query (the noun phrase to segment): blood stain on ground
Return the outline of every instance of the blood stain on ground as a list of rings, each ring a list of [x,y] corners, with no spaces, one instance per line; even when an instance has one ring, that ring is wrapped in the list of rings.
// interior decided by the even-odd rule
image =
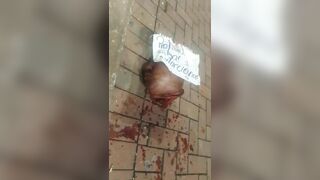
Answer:
[[[109,131],[109,135],[111,139],[115,138],[124,137],[132,140],[136,140],[135,139],[139,134],[139,130],[138,125],[139,124],[135,123],[131,126],[127,126],[122,129],[119,131],[115,131],[114,127],[116,127],[116,125],[110,125]]]
[[[160,156],[158,156],[156,162],[156,164],[159,171],[161,168],[161,161]]]

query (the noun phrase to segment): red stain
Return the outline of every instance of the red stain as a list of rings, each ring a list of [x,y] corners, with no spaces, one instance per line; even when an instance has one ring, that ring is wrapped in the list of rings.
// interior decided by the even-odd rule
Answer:
[[[142,158],[144,162],[145,160],[146,154],[146,150],[142,147],[144,146],[141,146],[142,154]]]
[[[157,174],[156,178],[155,176],[155,180],[161,180],[161,178],[160,174]]]
[[[127,100],[128,103],[132,105],[136,105],[135,99],[134,101],[131,97],[128,97]]]
[[[141,114],[143,117],[146,113],[147,115],[147,113],[149,110],[149,106],[147,104],[142,111]]]
[[[161,168],[161,161],[160,156],[158,156],[156,162],[156,164],[159,171]]]
[[[181,138],[182,144],[183,142],[183,147],[182,151],[183,153],[187,152],[188,148],[188,143],[186,138]]]
[[[109,129],[109,135],[111,139],[116,138],[123,137],[133,140],[135,140],[136,136],[140,135],[139,134],[139,131],[138,124],[136,123],[131,126],[127,126],[120,130],[121,131],[116,131],[115,132],[114,127],[117,127],[117,125],[111,125]]]
[[[190,145],[190,150],[193,151],[194,151],[193,147],[194,146]]]

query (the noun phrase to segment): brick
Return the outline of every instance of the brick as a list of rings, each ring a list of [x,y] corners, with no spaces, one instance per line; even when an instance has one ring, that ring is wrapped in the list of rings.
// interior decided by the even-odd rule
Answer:
[[[176,170],[178,174],[187,173],[188,164],[188,160],[189,144],[189,139],[187,135],[179,133],[178,138],[177,159],[177,163]]]
[[[189,155],[189,160],[188,173],[200,173],[198,174],[203,173],[207,173],[207,160],[206,158],[197,156]]]
[[[199,23],[199,36],[200,40],[204,41],[205,37],[205,27],[204,22],[200,20]]]
[[[192,37],[193,43],[194,41],[197,45],[198,44],[199,38],[199,25],[194,23],[192,27]]]
[[[177,7],[177,11],[179,15],[183,18],[188,25],[192,26],[192,20],[188,14],[187,14],[183,8],[184,7],[178,6]]]
[[[210,56],[206,56],[206,75],[210,77],[211,77],[211,57]]]
[[[202,109],[206,109],[206,99],[201,95],[199,95],[199,105]]]
[[[139,137],[138,144],[143,145],[147,145],[147,144],[149,137],[150,127],[148,123],[142,123],[140,127],[140,133]]]
[[[138,171],[144,171],[148,172],[149,171],[156,172],[160,172],[162,168],[163,154],[163,150],[155,149],[156,148],[151,148],[144,146],[139,145],[138,148],[136,158],[135,170]]]
[[[211,180],[212,168],[211,166],[212,160],[211,158],[207,158],[207,170],[208,180]]]
[[[174,31],[170,31],[163,23],[157,20],[156,25],[156,29],[154,30],[158,33],[160,33],[167,36],[172,38],[174,35]]]
[[[161,174],[159,173],[137,173],[135,174],[136,176],[134,180],[158,180],[162,179]]]
[[[146,122],[149,122],[156,125],[163,126],[161,127],[165,126],[166,118],[166,111],[159,107],[159,106],[152,103],[148,101],[145,101],[144,104],[142,112],[142,120]]]
[[[154,33],[150,29],[137,20],[135,17],[131,17],[128,24],[128,30],[135,34],[137,36],[141,39],[147,43],[149,43],[151,46],[151,35]]]
[[[137,54],[145,58],[145,59],[149,59],[151,56],[151,50],[149,45],[134,34],[132,32],[128,31],[127,31],[125,44],[127,48],[131,50]]]
[[[177,176],[177,180],[198,180],[198,175],[184,175],[182,176]]]
[[[176,98],[178,99],[175,99],[169,107],[169,109],[170,109],[176,112],[179,112],[180,102],[180,98]]]
[[[186,8],[186,0],[177,0],[177,5],[180,6],[184,11]]]
[[[139,119],[141,114],[142,108],[143,99],[124,91],[117,88],[114,88],[111,93],[110,110],[112,112],[116,112],[122,114]]]
[[[174,41],[175,39],[175,43],[183,44],[184,42],[184,33],[183,29],[178,26],[176,28],[175,36]]]
[[[174,32],[175,30],[175,23],[170,16],[161,9],[159,7],[157,17],[167,28],[168,30],[169,28],[170,32]]]
[[[110,173],[109,174],[109,180],[122,180],[126,179],[127,180],[132,179],[133,175],[133,171],[115,171],[117,170],[113,171]]]
[[[208,87],[204,85],[200,85],[200,89],[198,90],[200,90],[200,94],[201,94],[208,99],[211,99],[211,91]]]
[[[193,5],[193,0],[187,0],[186,3],[186,12],[190,12],[191,14]]]
[[[212,179],[207,179],[207,176],[203,175],[200,175],[199,178],[199,180],[210,180]]]
[[[141,72],[141,68],[144,63],[147,62],[146,60],[139,56],[134,53],[128,49],[127,48],[123,48],[125,49],[123,50],[120,58],[121,64],[123,66],[129,69],[133,72],[137,74],[140,74]]]
[[[206,117],[206,111],[205,111],[201,109],[200,108],[199,115],[199,138],[206,139],[206,123],[207,125],[206,120],[207,120]]]
[[[207,121],[207,125],[210,126],[211,126],[212,121],[211,114],[212,110],[211,109],[211,101],[207,101],[207,112],[206,110],[207,114],[206,117]]]
[[[189,128],[189,118],[183,116],[178,114],[178,113],[171,111],[168,112],[167,123],[167,128],[173,129],[179,131],[186,133],[188,132]]]
[[[134,119],[125,117],[121,115],[113,113],[109,113],[109,138],[112,139],[127,141],[132,142],[138,141],[137,140],[139,132],[139,121]],[[134,133],[131,135],[126,134],[126,130],[131,130],[129,131]]]
[[[124,90],[128,91],[141,97],[144,97],[145,93],[145,87],[142,83],[139,76],[133,73],[122,67],[120,67],[117,74],[116,82],[115,86]]]
[[[193,154],[197,154],[198,152],[198,122],[194,121],[191,120],[190,122],[189,139],[190,149],[189,153]]]
[[[133,5],[132,11],[132,15],[143,24],[149,28],[149,29],[153,31],[154,29],[155,20],[155,16],[152,16],[147,10],[137,3],[135,2]]]
[[[211,89],[211,77],[207,76],[206,77],[205,83],[208,88]]]
[[[138,3],[153,16],[156,16],[157,7],[155,3],[154,5],[154,1],[153,3],[152,0],[136,0],[134,1]]]
[[[175,8],[168,4],[166,9],[166,13],[174,20],[177,25],[183,29],[184,29],[185,25],[186,24],[184,19],[175,11]]]
[[[184,40],[185,46],[186,44],[189,48],[191,46],[192,42],[192,28],[188,25],[186,25],[185,28],[185,36]]]
[[[178,134],[176,131],[174,131],[167,129],[159,127],[152,127],[151,129],[149,142],[149,146],[166,149],[175,150],[177,146],[176,138]]]
[[[129,169],[127,170],[133,169],[135,153],[136,151],[136,147],[137,145],[133,143],[122,142],[110,140],[109,143],[109,167],[113,166],[111,167],[114,169]]]
[[[204,60],[206,59],[203,59],[203,56],[200,56],[200,61],[199,68],[202,70],[198,73],[200,73],[200,79],[202,84],[205,83],[205,77],[206,71],[205,73],[206,66],[205,65],[205,61]]]
[[[176,166],[176,153],[171,151],[165,151],[164,154],[164,167],[162,176],[163,180],[175,180]]]
[[[191,90],[190,97],[190,101],[196,105],[199,105],[199,93],[194,90]]]
[[[206,141],[199,139],[199,155],[207,156],[210,157],[211,155],[211,142]]]
[[[180,106],[180,113],[186,115],[186,116],[191,118],[195,120],[198,120],[198,114],[199,108],[191,103],[186,101],[187,100],[181,99]]]
[[[167,7],[169,6],[169,2],[168,4],[167,0],[160,0],[160,2],[159,7],[165,12],[167,12]]]
[[[190,100],[190,83],[186,81],[185,80],[183,84],[184,94],[180,97],[182,97],[187,100]]]
[[[212,140],[211,127],[207,126],[207,140],[210,141]]]
[[[176,0],[167,0],[167,1],[172,7],[176,8],[177,2]]]

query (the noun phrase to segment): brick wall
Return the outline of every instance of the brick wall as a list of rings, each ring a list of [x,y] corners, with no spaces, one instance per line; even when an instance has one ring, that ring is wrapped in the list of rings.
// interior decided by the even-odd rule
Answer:
[[[123,12],[117,17],[113,17],[110,27],[123,33],[118,35],[118,40],[115,35],[109,39],[120,46],[118,54],[110,56],[110,64],[118,64],[110,67],[113,77],[110,89],[109,116],[109,168],[113,168],[110,174],[110,180],[138,179],[175,180],[199,180],[211,179],[211,110],[211,64],[210,49],[211,43],[210,26],[210,0],[140,0],[128,1],[121,7],[121,1],[111,0],[112,7],[120,7],[129,11]],[[151,51],[149,37],[154,33],[161,33],[173,38],[175,42],[184,44],[200,56],[200,68],[201,86],[196,86],[184,81],[184,95],[176,100],[168,109],[164,110],[151,103],[143,85],[140,81],[139,72],[142,64],[148,61]],[[122,26],[117,27],[115,21],[119,21]],[[114,8],[112,13],[117,13]],[[111,17],[117,14],[110,14]]]

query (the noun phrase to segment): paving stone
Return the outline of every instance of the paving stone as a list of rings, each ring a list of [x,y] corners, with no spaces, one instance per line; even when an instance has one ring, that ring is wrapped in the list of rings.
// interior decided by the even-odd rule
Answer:
[[[189,153],[196,154],[198,153],[198,122],[194,121],[191,120],[190,123],[189,137],[190,149]]]
[[[136,151],[136,146],[138,146],[134,143],[130,143],[117,141],[110,140],[109,143],[109,167],[113,166],[111,167],[114,169],[133,169],[135,153]]]
[[[207,120],[207,126],[211,126],[212,120],[211,116],[212,112],[211,107],[211,101],[208,101],[207,99],[207,112],[206,110],[207,114],[206,116]]]
[[[149,29],[153,31],[154,29],[155,20],[155,16],[153,16],[144,8],[138,3],[135,2],[133,5],[132,11],[132,15],[143,24],[149,28]]]
[[[116,88],[112,90],[111,94],[110,107],[109,107],[111,112],[116,112],[122,114],[139,119],[142,109],[143,99],[136,96],[128,93],[128,92]]]
[[[187,170],[188,168],[188,161],[189,143],[189,139],[187,135],[179,133],[178,138],[177,158],[177,163],[176,168],[177,174],[184,174],[188,172]]]
[[[179,131],[186,133],[188,133],[189,129],[189,118],[183,116],[175,112],[171,111],[168,112],[167,123],[167,128],[173,129]]]
[[[160,172],[162,168],[163,154],[163,150],[161,150],[144,146],[139,145],[138,148],[136,158],[135,170],[138,171],[143,171],[150,172],[148,171],[155,172]]]
[[[188,173],[203,173],[203,174],[207,173],[207,159],[203,157],[197,156],[189,155],[189,160]]]
[[[109,174],[109,180],[127,180],[132,179],[133,175],[133,171],[115,171],[117,170],[113,171],[110,173]]]
[[[173,111],[177,112],[181,111],[179,110],[180,104],[180,97],[176,99],[175,99],[169,107],[169,109],[173,110]]]
[[[186,10],[182,8],[184,7],[178,6],[177,7],[177,11],[180,16],[185,20],[188,25],[192,26],[192,20],[189,15],[184,11]]]
[[[194,90],[191,90],[190,97],[190,101],[194,104],[198,106],[199,104],[200,106],[199,101],[199,93]]]
[[[190,100],[190,83],[185,81],[184,81],[183,85],[184,93],[181,97],[182,97],[187,100]]]
[[[120,88],[124,90],[128,91],[141,97],[144,97],[145,93],[145,87],[141,81],[139,76],[133,73],[122,67],[121,66],[119,70],[118,70],[116,82],[116,87]]]
[[[207,140],[210,141],[212,140],[211,127],[207,126]]]
[[[176,12],[174,7],[172,7],[169,3],[166,8],[166,12],[175,22],[178,26],[184,30],[185,24],[186,24],[184,19]]]
[[[176,140],[178,133],[175,131],[155,126],[151,128],[149,143],[149,146],[154,147],[166,149],[175,150],[177,146],[177,142]]]
[[[199,155],[208,156],[210,157],[211,155],[211,142],[210,142],[203,140],[199,139]]]
[[[146,59],[149,59],[151,56],[151,48],[148,44],[133,33],[129,31],[128,30],[126,34],[125,43],[126,47],[134,52],[139,55]]]
[[[177,176],[177,180],[198,180],[198,175],[184,175],[182,176]]]
[[[150,127],[148,123],[145,123],[143,122],[140,127],[140,131],[138,144],[143,145],[147,145],[147,144],[149,137]]]
[[[212,179],[207,179],[207,176],[203,175],[200,175],[199,178],[199,180],[210,180]]]
[[[181,99],[180,104],[180,113],[195,120],[198,120],[199,107],[198,107],[187,101],[183,99]]]
[[[151,35],[154,33],[150,29],[140,22],[134,17],[131,17],[129,20],[128,26],[128,30],[135,34],[137,36],[141,39],[147,43],[149,43],[151,46]]]
[[[165,26],[171,31],[169,32],[174,32],[175,30],[175,23],[170,16],[161,9],[159,7],[157,17],[164,25]]]
[[[166,110],[164,110],[157,105],[152,103],[148,101],[145,101],[144,104],[143,109],[141,115],[142,113],[142,120],[160,126],[165,126],[166,118]]]
[[[203,97],[205,96],[199,95],[199,105],[202,109],[206,110],[206,99]]]
[[[122,67],[123,66],[129,69],[133,72],[140,75],[141,71],[141,68],[144,63],[147,62],[147,61],[130,50],[126,48],[123,49],[120,59]]]
[[[157,20],[156,25],[156,30],[155,28],[156,33],[160,33],[171,38],[173,38],[174,34],[174,31],[171,31],[164,25],[165,24]]]
[[[155,3],[153,2],[151,1],[153,0],[135,0],[135,2],[137,2],[139,4],[145,9],[153,16],[156,16],[157,7]]]
[[[163,180],[175,180],[176,166],[176,152],[170,151],[165,151],[164,154],[164,167],[162,176]]]
[[[188,25],[186,25],[185,28],[185,33],[184,44],[188,47],[190,48],[192,43],[192,28]]]
[[[200,108],[199,115],[199,138],[206,139],[206,126],[207,124],[206,119],[207,121],[206,116],[206,111],[205,111],[201,109]]]
[[[121,115],[113,113],[109,113],[109,138],[112,139],[127,141],[132,142],[138,141],[137,140],[139,132],[139,126],[140,122],[137,120],[130,118],[125,117]]]
[[[136,173],[136,176],[134,180],[161,180],[162,178],[160,173]]]
[[[174,41],[176,42],[174,43],[184,44],[184,30],[178,26],[176,28]]]

